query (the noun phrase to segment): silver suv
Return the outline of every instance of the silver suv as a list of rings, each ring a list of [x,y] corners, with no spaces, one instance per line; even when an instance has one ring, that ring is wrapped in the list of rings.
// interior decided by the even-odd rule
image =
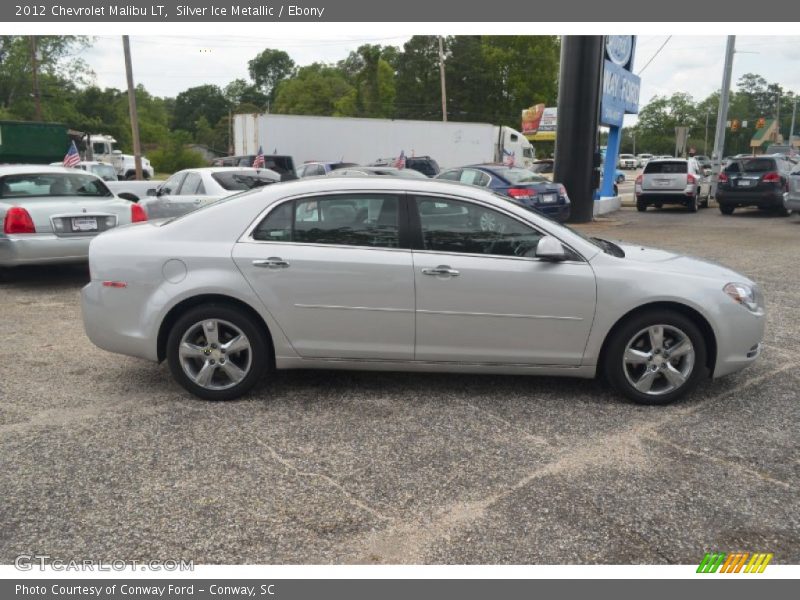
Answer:
[[[635,191],[638,211],[644,212],[650,204],[660,209],[664,204],[683,204],[692,212],[696,212],[699,207],[708,208],[710,186],[699,163],[693,158],[686,159],[674,158],[654,158],[649,161],[645,167],[642,174],[638,176],[635,182]]]

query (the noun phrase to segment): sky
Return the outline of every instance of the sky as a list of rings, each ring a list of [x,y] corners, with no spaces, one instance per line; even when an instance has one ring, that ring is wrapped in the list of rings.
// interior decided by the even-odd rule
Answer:
[[[216,84],[223,87],[235,78],[247,78],[247,61],[266,47],[284,49],[298,65],[320,62],[336,62],[364,43],[401,46],[410,36],[380,37],[360,37],[351,34],[306,37],[290,36],[276,37],[245,35],[197,36],[131,36],[131,51],[135,81],[156,96],[173,96],[190,87],[206,84]],[[646,36],[638,37],[634,69],[643,78],[640,99],[642,105],[656,95],[669,95],[675,92],[688,92],[698,101],[720,88],[726,36]],[[733,67],[733,83],[744,73],[752,72],[760,74],[769,82],[779,83],[786,90],[800,92],[800,36],[738,36]],[[101,87],[125,88],[125,75],[121,40],[119,36],[97,36],[91,47],[80,55],[96,73],[96,83]],[[626,125],[635,121],[635,117],[627,116]]]

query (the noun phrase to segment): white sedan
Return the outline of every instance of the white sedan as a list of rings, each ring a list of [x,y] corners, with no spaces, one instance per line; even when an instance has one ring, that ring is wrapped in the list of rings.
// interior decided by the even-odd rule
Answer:
[[[139,203],[151,219],[180,216],[223,198],[244,191],[282,181],[280,175],[274,170],[236,167],[206,167],[179,171],[162,183],[155,191],[155,195],[142,198]]]
[[[763,298],[756,284],[743,275],[716,264],[660,250],[588,238],[485,189],[437,180],[387,177],[326,177],[270,186],[235,196],[174,220],[131,227],[97,237],[90,248],[91,281],[82,291],[84,325],[91,341],[106,350],[156,361],[166,360],[175,379],[189,391],[205,399],[224,400],[242,396],[272,369],[318,368],[535,374],[592,377],[603,372],[616,388],[636,402],[659,405],[679,398],[704,379],[726,375],[748,366],[760,355],[765,318]]]
[[[0,221],[4,225],[0,235],[0,268],[31,264],[80,262],[87,259],[90,240],[98,234],[118,226],[147,219],[144,211],[137,205],[114,195],[100,177],[81,170],[54,166],[24,165],[0,167]]]

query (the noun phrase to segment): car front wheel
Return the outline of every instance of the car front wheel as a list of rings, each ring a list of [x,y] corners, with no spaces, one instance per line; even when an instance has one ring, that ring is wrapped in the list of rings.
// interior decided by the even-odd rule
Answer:
[[[194,395],[207,400],[232,400],[251,390],[268,368],[268,343],[263,330],[251,316],[231,306],[220,304],[205,304],[189,310],[179,318],[170,331],[167,343],[167,359],[171,373],[178,383]]]
[[[614,332],[608,343],[604,367],[606,377],[613,387],[636,403],[649,405],[666,404],[674,401],[688,393],[703,379],[708,377],[706,343],[697,326],[687,317],[677,312],[666,310],[651,310],[632,317]]]
[[[720,204],[719,207],[720,212],[724,215],[732,215],[735,209],[736,208],[732,206],[728,206]]]

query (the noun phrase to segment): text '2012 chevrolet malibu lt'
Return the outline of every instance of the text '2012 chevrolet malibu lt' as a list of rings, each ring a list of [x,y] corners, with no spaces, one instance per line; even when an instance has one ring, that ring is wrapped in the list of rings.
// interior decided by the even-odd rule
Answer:
[[[204,399],[223,400],[240,397],[273,369],[326,368],[557,375],[590,378],[602,373],[617,390],[638,403],[663,404],[683,396],[703,379],[727,375],[750,365],[760,353],[765,317],[762,296],[754,281],[725,267],[669,252],[590,239],[506,199],[473,187],[437,181],[383,178],[334,178],[292,182],[246,192],[170,221],[137,224],[98,236],[90,245],[91,282],[82,291],[83,318],[89,338],[102,349],[155,361],[166,360],[175,379],[192,393]]]

